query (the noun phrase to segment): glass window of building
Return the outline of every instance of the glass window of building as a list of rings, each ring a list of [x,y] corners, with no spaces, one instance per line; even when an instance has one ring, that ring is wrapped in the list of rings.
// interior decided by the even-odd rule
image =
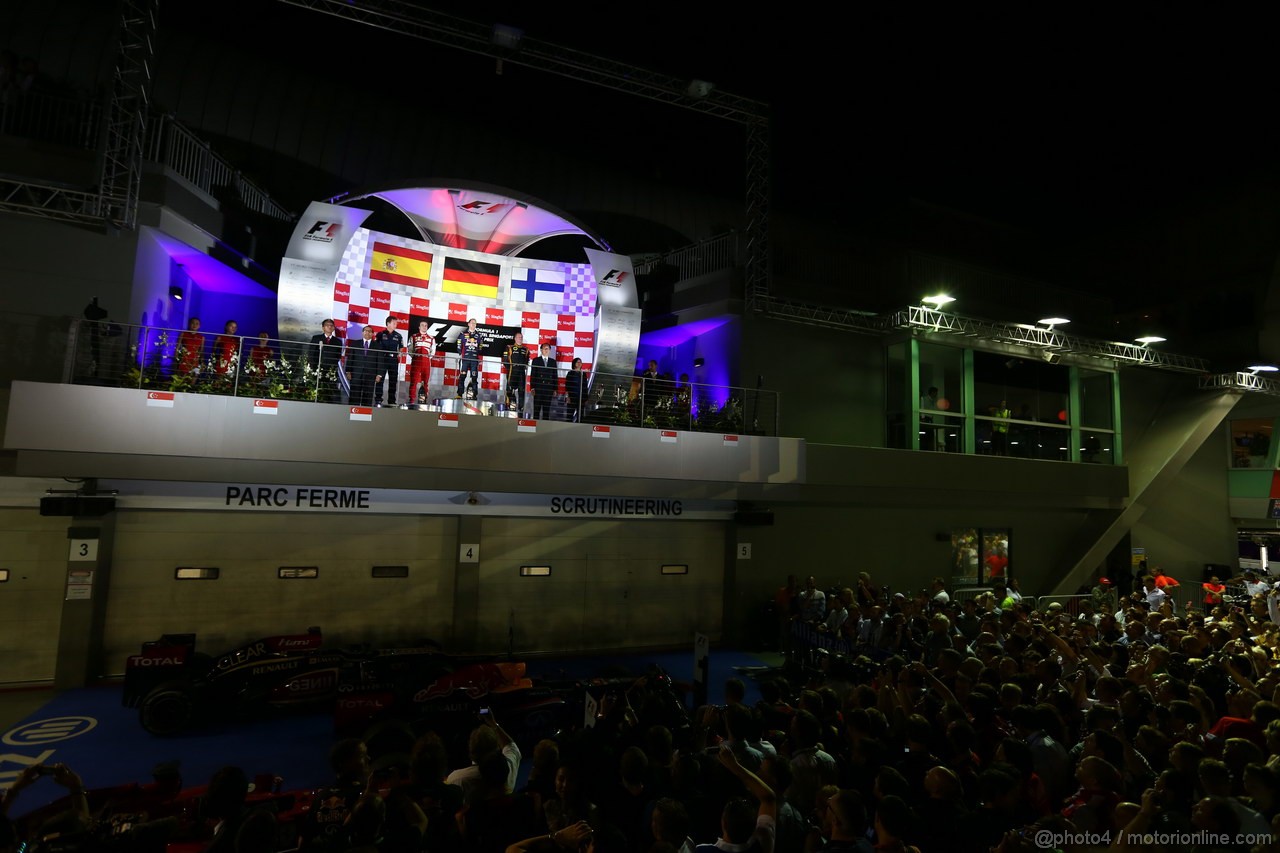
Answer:
[[[1231,420],[1231,465],[1237,468],[1264,468],[1273,467],[1271,445],[1274,422],[1270,417]]]
[[[1110,430],[1114,429],[1114,399],[1113,388],[1114,374],[1103,371],[1080,369],[1079,374],[1080,406],[1080,423],[1082,427],[1091,427],[1095,429]]]
[[[1070,383],[1069,367],[996,353],[974,352],[974,401],[977,424],[976,446],[979,453],[1039,459],[1070,460],[1068,404]]]
[[[920,342],[918,346],[919,380],[920,450],[963,452],[963,407],[964,349]]]

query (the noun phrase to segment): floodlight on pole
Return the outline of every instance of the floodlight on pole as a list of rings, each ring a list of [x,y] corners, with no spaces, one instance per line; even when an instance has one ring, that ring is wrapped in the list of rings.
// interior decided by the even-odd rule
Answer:
[[[943,306],[956,301],[955,298],[945,294],[938,294],[922,298],[921,302],[926,305],[930,306],[935,310],[940,310]]]
[[[1049,317],[1038,320],[1039,324],[1047,326],[1051,329],[1056,326],[1067,324],[1071,322],[1069,319],[1060,317]]]
[[[1163,337],[1151,335],[1136,338],[1135,342],[1145,346],[1151,344],[1165,342],[1167,339]]]
[[[1248,370],[1253,374],[1274,372],[1280,371],[1280,367],[1270,364],[1256,364],[1249,366]]]

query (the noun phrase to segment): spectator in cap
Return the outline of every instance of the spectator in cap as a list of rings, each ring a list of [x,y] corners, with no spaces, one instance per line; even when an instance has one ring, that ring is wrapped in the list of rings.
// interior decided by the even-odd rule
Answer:
[[[1091,591],[1091,598],[1097,613],[1111,613],[1116,609],[1116,593],[1111,580],[1106,577],[1101,577]]]

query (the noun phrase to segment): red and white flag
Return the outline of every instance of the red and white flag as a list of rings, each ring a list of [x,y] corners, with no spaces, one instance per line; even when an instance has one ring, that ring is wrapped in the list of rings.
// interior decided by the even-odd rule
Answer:
[[[278,414],[278,400],[256,399],[253,402],[253,414],[270,415],[274,416]]]
[[[455,413],[441,413],[438,418],[437,427],[453,428],[457,428],[459,423],[459,415]]]
[[[600,425],[594,425],[592,434],[593,438],[602,438],[606,439],[610,438],[611,427]]]
[[[155,407],[174,408],[175,392],[153,391],[147,392],[146,405],[150,407]]]
[[[723,435],[723,447],[733,447],[735,448],[739,446],[739,436],[735,435]]]
[[[660,433],[660,441],[664,443],[677,443],[677,432],[673,430],[662,430]]]
[[[537,421],[530,419],[519,419],[518,422],[517,431],[523,433],[536,433]]]
[[[354,406],[350,408],[350,421],[372,421],[373,407]]]

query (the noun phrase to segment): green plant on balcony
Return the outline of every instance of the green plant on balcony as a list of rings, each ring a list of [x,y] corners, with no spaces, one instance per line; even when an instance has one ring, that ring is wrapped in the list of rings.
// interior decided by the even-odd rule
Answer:
[[[619,425],[630,425],[634,423],[634,415],[628,389],[617,385],[613,390],[612,405],[614,416],[614,422]]]
[[[736,398],[731,398],[721,406],[713,400],[704,398],[699,401],[693,423],[697,431],[728,433],[740,433],[743,423],[743,410],[741,402]]]

